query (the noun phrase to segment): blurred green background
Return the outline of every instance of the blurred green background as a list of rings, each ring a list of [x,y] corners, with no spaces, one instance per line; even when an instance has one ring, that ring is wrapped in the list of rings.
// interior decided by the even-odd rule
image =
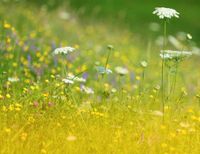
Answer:
[[[154,0],[149,1],[147,0],[0,0],[4,3],[7,3],[15,5],[22,5],[20,4],[32,6],[36,5],[38,7],[44,7],[51,11],[55,10],[57,8],[62,7],[66,7],[81,17],[83,23],[92,22],[106,23],[123,28],[129,29],[142,39],[146,39],[149,34],[149,23],[154,22],[162,22],[156,16],[151,13],[155,7],[163,6],[173,8],[180,12],[180,18],[171,20],[168,29],[168,33],[173,34],[176,32],[182,32],[191,33],[194,41],[200,44],[200,24],[199,20],[200,0],[166,0],[168,1]]]

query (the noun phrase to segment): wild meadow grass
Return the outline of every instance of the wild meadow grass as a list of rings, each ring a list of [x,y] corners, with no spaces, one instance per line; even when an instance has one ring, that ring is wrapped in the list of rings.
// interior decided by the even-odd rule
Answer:
[[[1,23],[0,49],[0,153],[5,154],[20,153],[18,154],[36,153],[75,153],[79,154],[84,153],[121,153],[152,154],[156,153],[165,154],[183,154],[200,153],[200,92],[199,49],[192,40],[192,36],[184,32],[173,35],[165,33],[163,38],[160,24],[156,23],[151,24],[149,32],[154,37],[146,39],[152,40],[145,46],[141,45],[136,36],[125,29],[118,29],[111,25],[93,23],[83,24],[75,14],[65,12],[62,8],[49,12],[44,8],[37,8],[17,6],[7,13],[8,6],[0,6]],[[172,18],[169,23],[164,24],[173,24]],[[166,13],[164,9],[164,21]]]

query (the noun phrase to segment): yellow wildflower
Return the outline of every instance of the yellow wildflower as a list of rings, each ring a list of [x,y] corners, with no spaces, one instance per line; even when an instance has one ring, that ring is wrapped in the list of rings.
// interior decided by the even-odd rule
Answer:
[[[76,136],[71,135],[67,137],[67,141],[70,141],[71,142],[76,140],[77,139]]]
[[[27,139],[27,135],[29,134],[25,133],[22,133],[20,137],[22,141],[25,141]]]
[[[41,153],[44,154],[48,153],[47,152],[45,149],[41,149]]]
[[[4,23],[4,28],[6,29],[10,29],[11,27],[11,25],[7,23]]]
[[[11,129],[9,128],[4,128],[4,131],[8,134],[12,133],[11,132]]]
[[[0,94],[0,99],[3,99],[4,98],[3,95]]]

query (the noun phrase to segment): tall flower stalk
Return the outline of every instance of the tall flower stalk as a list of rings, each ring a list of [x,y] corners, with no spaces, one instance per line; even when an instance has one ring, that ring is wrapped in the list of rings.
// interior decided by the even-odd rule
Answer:
[[[105,66],[105,70],[107,70],[109,60],[111,53],[113,49],[113,46],[112,45],[108,45],[107,47],[108,51],[108,54],[106,60]],[[104,74],[102,74],[102,78],[104,78]]]
[[[139,91],[139,95],[140,95],[144,92],[145,84],[145,74],[146,68],[148,65],[149,64],[145,61],[141,61],[140,66],[141,64],[142,70],[141,78],[142,77],[140,84]]]
[[[163,50],[166,50],[167,38],[167,20],[171,19],[173,17],[179,18],[179,14],[176,10],[169,8],[161,7],[157,7],[153,12],[153,14],[156,14],[161,20],[162,18],[164,23],[163,32]],[[165,62],[164,53],[162,53],[162,60],[161,77],[161,83],[162,99],[162,106],[163,118],[163,122],[164,120],[164,114],[165,100],[165,96],[164,79],[164,66]]]
[[[166,50],[162,50],[160,55],[163,60],[165,61],[165,65],[168,69],[168,93],[167,100],[169,100],[171,96],[175,91],[175,90],[177,79],[178,70],[180,62],[192,55],[192,52],[188,51],[182,51]],[[171,83],[171,77],[170,79],[171,75],[173,77]]]
[[[66,56],[67,55],[70,53],[74,52],[75,50],[75,48],[67,46],[68,47],[63,47],[57,48],[53,51],[53,55],[62,55],[63,58],[62,63],[62,75],[64,78],[67,74],[66,63],[65,64]]]
[[[113,46],[112,45],[108,45],[108,47],[107,47],[109,51],[108,52],[108,53],[105,65],[105,69],[107,69],[108,63],[111,53],[113,49]]]
[[[104,90],[104,83],[103,85],[104,81],[104,76],[107,75],[111,74],[112,72],[112,70],[108,69],[108,65],[111,54],[111,53],[113,50],[114,49],[112,45],[108,45],[107,48],[108,51],[105,64],[104,66],[97,66],[95,67],[97,71],[97,73],[101,75],[102,78],[101,79],[102,85],[101,83],[100,89],[101,89],[100,91],[101,93],[103,88]],[[105,92],[103,89],[103,94],[105,97]]]
[[[164,116],[164,111],[165,99],[165,95],[164,80],[164,66],[165,60],[163,57],[162,62],[162,67],[161,72],[162,70],[161,84],[162,84],[161,88],[162,92],[162,110]],[[164,23],[163,34],[163,49],[164,51],[166,47],[167,35],[167,19],[164,19]]]
[[[114,49],[112,45],[108,45],[107,50],[108,48],[108,52],[105,64],[104,66],[96,66],[96,69],[99,74],[101,74],[103,80],[104,76],[104,75],[112,73],[112,70],[108,69],[108,64],[112,50]]]

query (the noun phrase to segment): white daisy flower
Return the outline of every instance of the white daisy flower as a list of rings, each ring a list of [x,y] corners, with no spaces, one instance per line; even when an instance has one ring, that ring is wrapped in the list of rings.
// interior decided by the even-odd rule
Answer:
[[[67,84],[74,84],[74,81],[72,80],[66,79],[62,79],[63,82]]]
[[[67,12],[63,11],[59,13],[59,15],[60,19],[67,20],[71,19],[70,18],[70,14]]]
[[[19,80],[19,78],[15,77],[10,77],[9,76],[8,81],[13,82],[18,82]]]
[[[125,75],[129,73],[128,69],[127,69],[123,67],[118,66],[116,67],[115,68],[116,73],[118,73],[118,74],[123,76],[124,75]]]
[[[160,57],[163,59],[172,59],[172,57],[168,54],[160,54]]]
[[[86,79],[85,79],[81,77],[82,78],[72,75],[74,74],[68,74],[67,79],[79,82],[86,82]]]
[[[161,54],[160,55],[162,59],[166,59],[167,60],[171,59],[184,58],[188,57],[192,55],[192,52],[188,51],[180,51],[166,50],[161,50]]]
[[[82,83],[86,82],[86,79],[85,79],[81,77],[82,78],[78,77],[74,77],[74,79],[73,80],[78,82],[82,82]]]
[[[62,54],[66,54],[65,55],[74,51],[76,49],[72,47],[62,47],[60,48],[56,48],[53,52],[54,55]]]
[[[145,61],[141,61],[141,63],[140,63],[142,67],[146,68],[148,65],[149,64]]]
[[[156,7],[154,11],[153,10],[153,14],[155,14],[161,19],[165,19],[166,18],[171,19],[173,17],[179,18],[179,12],[178,12],[174,9],[162,7]]]
[[[116,93],[117,91],[117,89],[113,88],[111,90],[112,93]]]
[[[96,69],[98,73],[103,74],[111,74],[112,72],[113,71],[109,69],[102,66],[97,66]]]
[[[191,40],[192,39],[192,35],[188,33],[186,36],[188,40]]]
[[[83,85],[81,87],[81,91],[86,93],[87,94],[94,94],[94,92],[92,88],[87,87]]]

